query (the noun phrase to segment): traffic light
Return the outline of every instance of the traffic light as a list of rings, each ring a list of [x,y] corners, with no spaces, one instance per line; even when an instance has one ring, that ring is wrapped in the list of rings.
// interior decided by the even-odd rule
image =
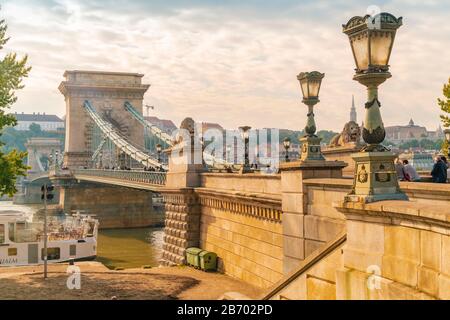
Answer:
[[[41,200],[44,200],[46,197],[46,200],[50,200],[54,199],[54,195],[52,193],[54,190],[54,186],[52,185],[43,185],[41,188],[42,195],[41,196]]]

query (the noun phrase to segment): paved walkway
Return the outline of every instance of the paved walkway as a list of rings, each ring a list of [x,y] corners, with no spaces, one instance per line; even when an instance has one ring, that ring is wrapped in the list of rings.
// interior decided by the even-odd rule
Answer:
[[[204,300],[213,300],[217,299],[227,292],[239,292],[254,299],[261,294],[261,290],[239,281],[218,273],[207,273],[186,267],[139,269],[129,269],[122,271],[112,271],[97,262],[84,262],[75,264],[81,268],[81,290],[68,290],[67,285],[68,273],[66,275],[67,265],[49,265],[49,280],[43,280],[43,267],[0,268],[0,300],[9,299],[34,299],[75,300],[79,299],[94,300],[127,299],[150,300],[161,300],[174,299],[191,300],[195,299]]]

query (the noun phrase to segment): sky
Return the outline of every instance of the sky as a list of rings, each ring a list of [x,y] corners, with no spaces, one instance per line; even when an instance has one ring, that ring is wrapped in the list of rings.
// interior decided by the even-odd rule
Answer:
[[[398,31],[390,62],[393,77],[380,87],[379,95],[385,125],[407,124],[412,117],[417,124],[424,125],[431,131],[439,126],[439,111],[436,101],[442,94],[442,88],[450,76],[450,0],[399,0],[383,1],[337,0],[333,1],[197,0],[145,0],[77,0],[1,0],[0,18],[7,19],[10,41],[0,55],[13,51],[21,55],[28,55],[32,71],[25,83],[26,87],[18,93],[19,100],[12,108],[13,112],[44,112],[64,116],[66,103],[58,88],[65,70],[85,70],[135,72],[146,74],[142,81],[152,85],[145,97],[145,103],[156,107],[150,112],[156,116],[173,120],[178,125],[188,115],[198,122],[217,122],[227,128],[249,125],[255,128],[281,128],[300,130],[305,127],[306,106],[301,103],[302,96],[296,76],[301,72],[317,70],[325,74],[315,115],[318,129],[340,131],[349,118],[352,97],[354,93],[359,122],[363,122],[366,88],[352,80],[355,66],[348,39],[342,32],[342,25],[355,15],[365,15],[372,5],[398,16],[403,16],[403,25]]]

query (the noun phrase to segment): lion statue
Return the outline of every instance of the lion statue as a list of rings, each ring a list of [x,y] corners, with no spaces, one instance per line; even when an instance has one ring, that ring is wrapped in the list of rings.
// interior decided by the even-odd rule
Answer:
[[[352,121],[351,121],[347,123],[346,123],[342,132],[342,133],[339,134],[333,137],[330,142],[329,147],[337,147],[344,146],[349,143],[353,143],[358,144],[360,143],[361,132],[361,128],[360,127],[356,122]]]
[[[188,132],[192,140],[195,133],[195,121],[191,118],[185,118],[182,122],[180,126],[180,130],[185,130]],[[178,132],[172,141],[174,145],[181,143],[183,140],[183,134],[180,132]]]

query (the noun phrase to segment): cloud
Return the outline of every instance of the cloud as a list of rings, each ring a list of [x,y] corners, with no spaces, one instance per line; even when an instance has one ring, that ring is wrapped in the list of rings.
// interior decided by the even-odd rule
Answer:
[[[179,122],[186,116],[192,116],[198,121],[218,122],[231,129],[246,124],[256,127],[274,127],[300,129],[305,125],[306,107],[301,104],[301,95],[296,77],[300,71],[318,70],[326,73],[316,114],[319,129],[341,130],[348,119],[352,93],[358,104],[359,120],[363,120],[365,89],[352,80],[354,64],[347,38],[342,34],[341,25],[355,14],[364,14],[371,1],[279,1],[268,4],[261,1],[230,1],[218,3],[214,1],[126,1],[76,1],[72,0],[37,1],[5,0],[0,14],[9,22],[9,34],[12,38],[6,49],[29,55],[33,71],[13,111],[41,111],[63,115],[65,111],[64,99],[56,90],[66,69],[86,69],[145,73],[144,80],[152,85],[145,102],[156,106],[155,114]],[[445,54],[449,49],[450,26],[447,22],[449,5],[447,1],[421,1],[413,2],[398,0],[378,2],[382,9],[405,17],[403,27],[399,30],[391,61],[393,77],[379,89],[385,125],[407,123],[410,117],[433,130],[439,122],[436,100],[449,76],[450,55]]]

